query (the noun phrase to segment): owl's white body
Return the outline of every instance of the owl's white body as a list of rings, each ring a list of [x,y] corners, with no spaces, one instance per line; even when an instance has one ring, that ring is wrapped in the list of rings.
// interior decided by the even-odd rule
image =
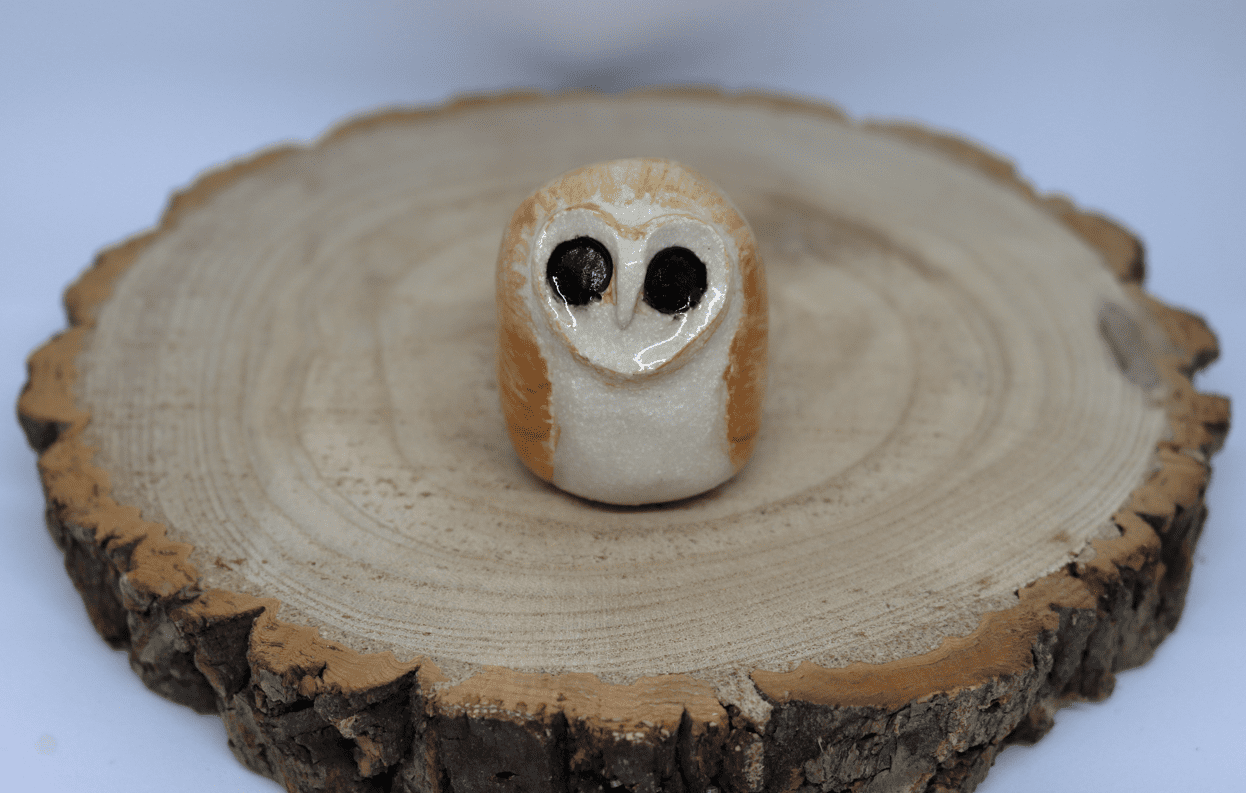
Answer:
[[[574,495],[614,504],[642,504],[669,501],[699,494],[729,479],[747,460],[755,440],[765,374],[766,310],[764,281],[748,225],[717,188],[681,165],[662,160],[622,160],[578,169],[540,189],[518,209],[503,240],[498,262],[499,382],[503,408],[517,452],[533,472]],[[554,262],[565,256],[577,264],[588,260],[596,269],[582,277],[599,291],[577,292]],[[673,279],[666,281],[649,272],[664,255]]]
[[[670,501],[694,495],[716,486],[734,474],[726,441],[727,388],[723,376],[728,361],[729,333],[719,333],[678,370],[632,384],[611,382],[578,361],[553,338],[540,339],[554,385],[551,402],[558,429],[552,484],[577,495],[609,503],[638,504]],[[728,316],[722,329],[729,331],[738,317]]]

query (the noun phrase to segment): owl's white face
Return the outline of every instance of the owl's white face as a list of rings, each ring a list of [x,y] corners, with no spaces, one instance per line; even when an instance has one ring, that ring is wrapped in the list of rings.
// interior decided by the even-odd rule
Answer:
[[[723,318],[732,290],[733,261],[729,247],[714,226],[698,213],[672,210],[654,203],[649,194],[636,199],[625,192],[617,203],[588,202],[553,213],[536,236],[530,260],[531,284],[550,324],[578,357],[603,372],[635,379],[679,364],[703,345]]]

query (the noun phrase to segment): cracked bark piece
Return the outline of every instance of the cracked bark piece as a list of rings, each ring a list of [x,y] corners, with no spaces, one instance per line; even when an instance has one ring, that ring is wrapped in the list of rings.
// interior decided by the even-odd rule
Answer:
[[[353,120],[307,148],[283,147],[209,173],[174,199],[158,227],[104,253],[65,296],[71,327],[32,355],[18,414],[39,459],[52,535],[101,635],[129,651],[135,670],[155,692],[222,717],[234,752],[249,767],[297,791],[970,791],[1005,744],[1040,739],[1058,706],[1110,694],[1115,671],[1145,662],[1181,614],[1212,456],[1228,431],[1228,400],[1196,392],[1189,378],[1217,356],[1216,340],[1199,318],[1164,306],[1142,291],[1142,245],[1112,221],[1031,189],[1007,162],[963,140],[909,125],[855,124],[833,109],[782,97],[679,90],[615,95],[505,96]],[[518,200],[553,176],[585,163],[638,154],[682,160],[718,183],[748,217],[767,265],[771,306],[769,403],[754,458],[736,479],[700,497],[655,508],[603,507],[567,496],[530,475],[509,448],[494,381],[493,265],[502,228]]]

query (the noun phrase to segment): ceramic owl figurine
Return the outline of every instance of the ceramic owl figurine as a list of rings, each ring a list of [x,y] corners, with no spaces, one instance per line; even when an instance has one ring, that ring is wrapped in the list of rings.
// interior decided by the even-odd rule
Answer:
[[[768,308],[764,273],[750,228],[725,195],[706,178],[677,163],[658,159],[625,159],[585,166],[555,179],[524,200],[514,214],[501,241],[496,278],[499,333],[498,378],[502,408],[514,448],[531,472],[570,493],[600,502],[631,505],[670,501],[699,494],[731,478],[751,456],[759,430],[766,375]]]

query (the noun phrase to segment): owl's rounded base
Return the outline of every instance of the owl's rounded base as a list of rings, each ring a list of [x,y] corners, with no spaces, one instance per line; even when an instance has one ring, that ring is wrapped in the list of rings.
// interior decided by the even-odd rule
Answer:
[[[622,487],[617,478],[609,479],[609,470],[598,469],[586,475],[574,475],[585,473],[573,466],[569,467],[568,478],[560,478],[556,475],[553,484],[562,490],[574,496],[605,505],[632,507],[649,506],[654,507],[700,496],[728,481],[733,474],[728,464],[723,475],[707,477],[703,476],[673,475],[668,478],[646,479],[628,482]],[[725,453],[722,462],[727,463]]]
[[[675,92],[619,96],[515,97],[363,119],[307,150],[283,149],[208,175],[176,199],[158,229],[105,253],[67,296],[72,327],[35,354],[18,411],[40,458],[50,526],[100,633],[131,650],[134,667],[155,691],[222,716],[240,757],[293,790],[581,790],[838,789],[972,788],[1004,744],[1041,736],[1058,704],[1108,693],[1115,670],[1144,661],[1180,614],[1212,454],[1227,431],[1227,402],[1195,393],[1187,377],[1215,357],[1215,340],[1198,319],[1164,307],[1142,293],[1140,247],[1113,223],[1035,194],[1000,160],[958,141],[909,127],[861,128],[826,108],[770,97]],[[492,236],[521,195],[568,166],[627,153],[642,141],[654,153],[685,159],[728,189],[755,227],[771,272],[774,362],[767,421],[752,464],[705,496],[657,508],[608,507],[572,499],[530,475],[510,453],[493,388]],[[602,128],[564,141],[549,130]]]

